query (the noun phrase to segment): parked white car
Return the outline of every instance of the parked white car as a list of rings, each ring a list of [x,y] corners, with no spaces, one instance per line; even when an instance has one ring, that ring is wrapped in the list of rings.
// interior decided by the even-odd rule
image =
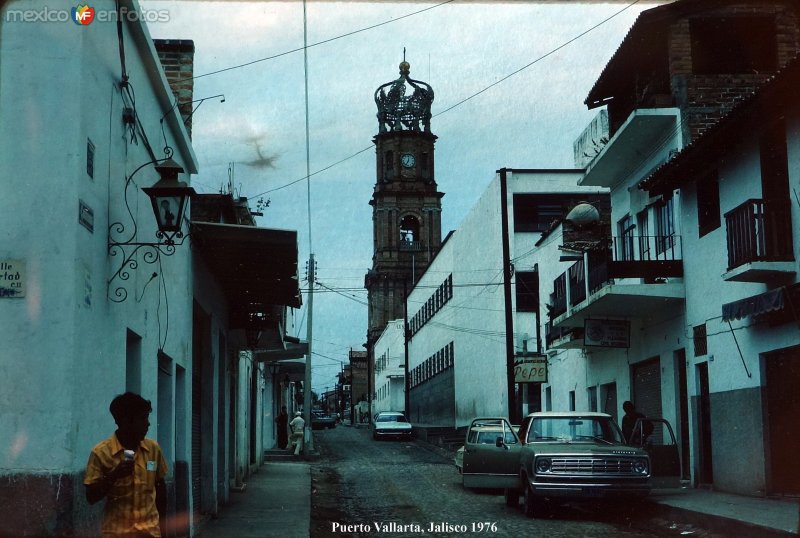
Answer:
[[[372,435],[375,440],[384,438],[411,439],[412,427],[403,414],[399,412],[380,412],[375,417]]]

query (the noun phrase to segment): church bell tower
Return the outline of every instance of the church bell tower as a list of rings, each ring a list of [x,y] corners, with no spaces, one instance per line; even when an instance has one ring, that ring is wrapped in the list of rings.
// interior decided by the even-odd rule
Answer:
[[[434,97],[433,89],[427,84],[410,78],[410,64],[404,60],[400,65],[400,78],[379,87],[375,93],[379,131],[373,139],[376,149],[376,181],[370,205],[373,209],[373,251],[372,266],[365,278],[369,304],[367,346],[371,357],[374,345],[389,321],[403,318],[405,295],[424,272],[441,246],[441,200],[443,193],[438,192],[435,177],[434,145],[437,138],[430,130],[431,108]]]

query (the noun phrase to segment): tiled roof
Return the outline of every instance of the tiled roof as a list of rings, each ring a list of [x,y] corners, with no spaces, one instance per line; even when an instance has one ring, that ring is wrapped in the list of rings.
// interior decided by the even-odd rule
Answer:
[[[660,6],[644,11],[639,15],[619,46],[605,66],[585,100],[584,103],[590,107],[596,102],[607,96],[595,95],[600,92],[610,76],[612,71],[621,65],[629,64],[638,54],[639,50],[635,43],[647,37],[652,32],[651,25],[657,22],[666,20],[671,22],[672,18],[671,14],[675,4],[684,3],[688,0],[680,0],[676,2]]]

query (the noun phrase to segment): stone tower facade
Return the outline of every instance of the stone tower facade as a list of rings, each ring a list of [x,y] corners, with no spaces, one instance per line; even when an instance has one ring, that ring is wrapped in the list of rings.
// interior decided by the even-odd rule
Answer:
[[[371,356],[372,347],[390,320],[403,319],[405,293],[426,269],[441,246],[441,200],[443,193],[438,192],[435,177],[434,145],[437,137],[430,130],[431,106],[434,96],[432,88],[427,84],[410,78],[410,65],[405,61],[400,64],[400,78],[379,87],[375,93],[380,132],[373,138],[376,148],[376,182],[370,204],[373,208],[373,264],[365,278],[369,304],[367,346]]]

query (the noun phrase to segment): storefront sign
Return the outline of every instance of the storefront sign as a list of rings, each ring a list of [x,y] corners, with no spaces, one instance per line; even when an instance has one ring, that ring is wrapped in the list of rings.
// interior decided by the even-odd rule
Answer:
[[[586,319],[584,330],[584,346],[590,346],[620,348],[630,348],[630,322],[626,320],[610,320]]]
[[[20,298],[25,296],[25,264],[24,260],[0,260],[0,298]]]
[[[537,354],[525,354],[527,355],[515,357],[514,378],[516,383],[548,383],[547,359],[545,356]]]

